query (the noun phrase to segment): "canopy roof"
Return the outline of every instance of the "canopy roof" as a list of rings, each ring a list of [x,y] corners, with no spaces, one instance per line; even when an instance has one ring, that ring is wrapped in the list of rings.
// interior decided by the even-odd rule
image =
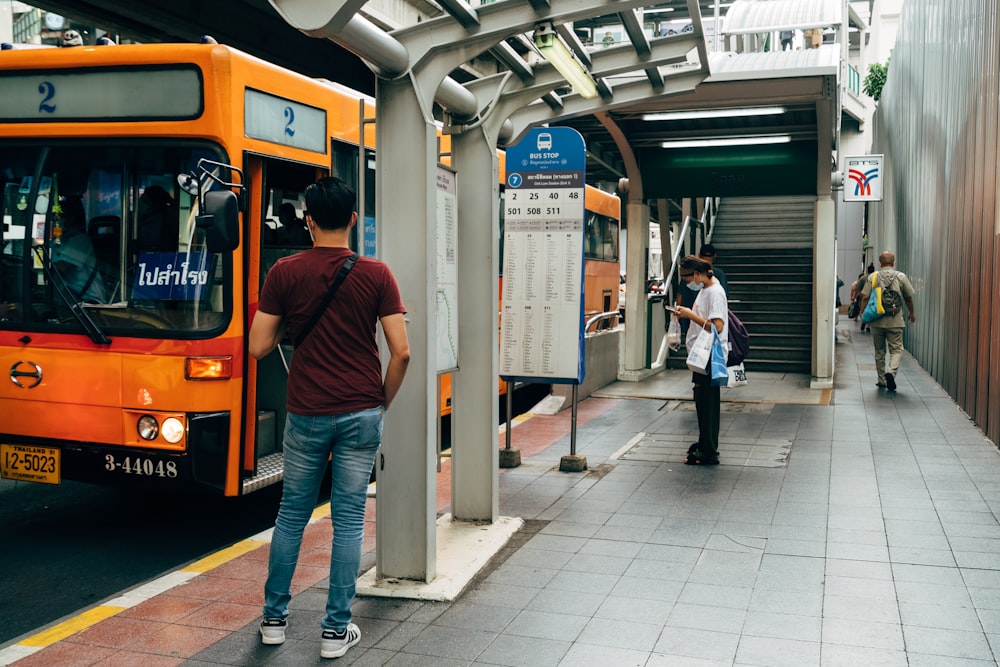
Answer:
[[[726,13],[723,32],[727,34],[737,34],[756,33],[796,29],[825,28],[842,23],[842,8],[840,0],[735,0]]]

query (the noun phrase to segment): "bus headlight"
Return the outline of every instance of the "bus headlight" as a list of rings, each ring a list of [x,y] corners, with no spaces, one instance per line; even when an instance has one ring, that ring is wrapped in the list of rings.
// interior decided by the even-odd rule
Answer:
[[[176,444],[183,438],[184,432],[184,427],[180,420],[174,417],[169,417],[162,423],[162,435],[163,439],[172,444]]]
[[[151,441],[155,439],[159,432],[159,425],[156,419],[150,415],[144,415],[137,421],[137,431],[140,437],[145,440]]]

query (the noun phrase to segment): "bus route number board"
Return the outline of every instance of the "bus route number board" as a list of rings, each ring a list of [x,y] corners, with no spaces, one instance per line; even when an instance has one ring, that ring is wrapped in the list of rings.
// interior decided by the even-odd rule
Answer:
[[[508,149],[505,197],[500,374],[506,377],[555,381],[579,381],[583,371],[581,364],[583,299],[583,238],[585,177],[583,140],[570,128],[545,128],[532,131],[515,147]],[[576,135],[563,136],[558,134],[563,129]]]
[[[0,478],[6,479],[53,484],[60,484],[60,457],[61,451],[57,448],[38,446],[30,446],[11,444],[0,444]]]

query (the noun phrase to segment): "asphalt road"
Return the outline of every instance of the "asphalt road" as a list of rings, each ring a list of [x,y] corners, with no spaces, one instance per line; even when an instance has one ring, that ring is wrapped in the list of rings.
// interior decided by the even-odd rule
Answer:
[[[272,526],[280,498],[280,484],[242,498],[227,498],[189,493],[166,493],[65,482],[59,486],[0,480],[0,645],[35,630]]]

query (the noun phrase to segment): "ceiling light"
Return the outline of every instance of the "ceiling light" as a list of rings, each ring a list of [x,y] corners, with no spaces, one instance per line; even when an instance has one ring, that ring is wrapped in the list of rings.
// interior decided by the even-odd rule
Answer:
[[[573,87],[582,98],[589,99],[597,97],[598,93],[596,84],[588,72],[572,53],[555,32],[551,22],[547,22],[536,25],[533,37],[535,46],[539,52]]]
[[[769,106],[767,107],[725,108],[643,114],[642,120],[649,121],[661,121],[684,120],[716,118],[729,118],[774,115],[785,113],[787,109],[783,106]]]
[[[642,12],[645,15],[660,13],[674,12],[676,8],[670,7],[665,7],[667,8],[646,9]]]
[[[767,136],[745,137],[732,137],[709,139],[689,140],[667,141],[661,143],[661,148],[689,148],[712,147],[758,145],[788,143],[792,140],[790,135],[771,135]]]

